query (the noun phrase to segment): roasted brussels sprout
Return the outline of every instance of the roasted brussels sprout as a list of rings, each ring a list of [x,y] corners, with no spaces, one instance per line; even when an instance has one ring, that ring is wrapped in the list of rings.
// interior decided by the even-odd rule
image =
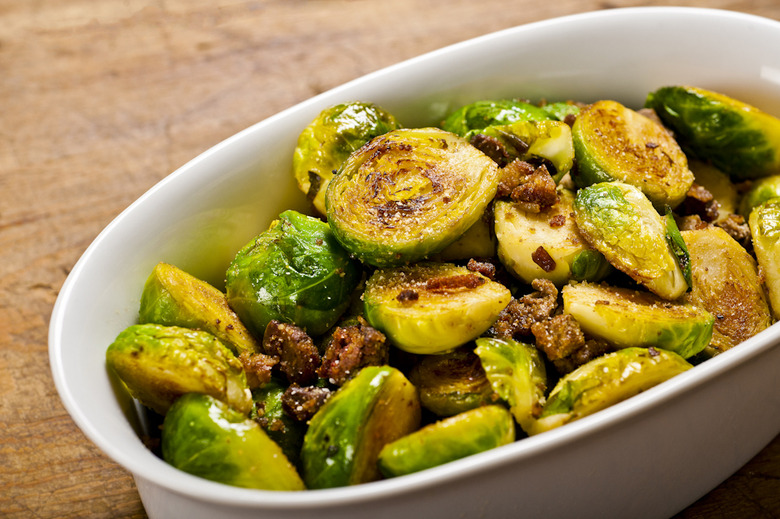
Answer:
[[[496,193],[499,179],[498,168],[492,160],[458,136],[435,128],[396,130],[374,139],[350,156],[338,174],[329,184],[326,197],[327,218],[335,235],[345,248],[363,262],[378,267],[396,266],[423,259],[444,249],[477,222]]]
[[[487,258],[495,256],[496,252],[497,243],[493,228],[493,216],[492,211],[488,210],[467,231],[456,240],[445,248],[439,253],[432,255],[430,259],[436,261],[446,261],[467,260],[473,258]]]
[[[476,340],[477,345],[475,352],[479,357],[488,379],[496,393],[509,404],[513,416],[524,431],[530,431],[545,402],[545,393],[547,389],[547,377],[544,363],[537,349],[533,346],[510,339],[492,338],[484,337]]]
[[[132,396],[142,404],[161,414],[165,414],[172,403],[183,394],[191,392],[205,393],[223,401],[242,413],[247,413],[253,404],[242,365],[229,349],[210,333],[178,327],[169,327],[153,324],[131,325],[120,333],[106,351],[107,366],[115,372],[125,385]]]
[[[713,197],[718,206],[718,214],[714,221],[720,222],[726,219],[732,214],[737,213],[738,201],[739,196],[736,186],[731,181],[728,175],[724,173],[710,164],[695,160],[689,160],[689,167],[694,175],[695,183],[705,188]]]
[[[259,345],[229,305],[226,297],[221,291],[174,266],[164,263],[159,263],[154,268],[145,284],[141,299],[139,314],[139,322],[199,329],[213,334],[237,355],[243,352],[259,352]]]
[[[752,256],[723,229],[712,225],[702,229],[682,231],[682,235],[690,254],[692,270],[692,290],[684,296],[686,301],[706,310],[715,316],[712,339],[704,351],[707,356],[713,356],[740,343],[771,325],[772,320],[755,261]]]
[[[625,348],[594,359],[561,378],[551,392],[538,420],[534,423],[532,434],[537,434],[571,422],[606,408],[659,384],[691,368],[691,364],[675,353],[661,350],[641,348]]]
[[[252,391],[252,397],[254,404],[250,417],[255,420],[275,443],[279,445],[287,458],[292,464],[297,464],[306,428],[305,423],[296,420],[284,412],[282,398],[287,388],[277,380],[273,379],[261,387]]]
[[[174,467],[194,475],[225,484],[248,488],[285,491],[304,490],[304,485],[296,470],[276,443],[270,439],[257,423],[218,400],[204,394],[190,393],[178,399],[171,407],[164,420],[161,445],[163,459]]]
[[[227,271],[226,285],[228,302],[248,328],[258,337],[262,337],[268,324],[272,320],[295,324],[303,328],[312,336],[320,335],[330,328],[349,305],[352,294],[360,280],[361,268],[336,241],[327,224],[317,219],[290,210],[283,212],[271,226],[239,251]]]
[[[672,129],[677,139],[690,155],[709,162],[735,179],[741,180],[761,177],[780,173],[780,120],[756,108],[722,94],[690,86],[667,86],[650,93],[646,100],[646,106],[654,110],[666,126]]]
[[[559,102],[545,103],[539,107],[556,120],[563,121],[567,119],[567,117],[578,115],[582,107],[580,104],[572,101],[557,101]]]
[[[611,344],[621,348],[639,346],[659,348],[675,352],[684,358],[689,358],[703,350],[709,342],[712,334],[714,316],[705,310],[689,303],[666,301],[648,292],[608,286],[604,284],[580,283],[566,286],[562,289],[564,312],[573,316],[585,332],[605,340]]]
[[[385,446],[379,453],[378,462],[380,470],[385,477],[395,477],[417,472],[511,443],[515,440],[515,429],[513,417],[505,408],[495,405],[490,405],[466,411],[426,426]]]
[[[362,369],[356,376],[345,383],[320,409],[312,419],[305,436],[301,453],[302,475],[308,488],[315,489],[353,485],[375,480],[381,477],[377,463],[378,454],[385,445],[418,429],[420,425],[420,406],[416,389],[399,370],[388,366],[370,366]]]
[[[756,257],[764,275],[774,319],[780,319],[780,198],[772,198],[755,207],[748,218]]]
[[[558,187],[559,202],[538,213],[527,212],[521,205],[505,200],[497,200],[494,204],[495,232],[498,242],[498,257],[511,273],[526,283],[539,278],[548,279],[560,287],[570,279],[598,281],[611,271],[610,264],[601,253],[591,247],[581,234],[572,215],[573,211],[574,193],[569,189]]]
[[[333,106],[322,111],[303,131],[299,137],[293,157],[293,172],[299,187],[307,196],[317,210],[325,215],[325,195],[327,184],[349,155],[373,138],[398,128],[399,125],[394,116],[374,104],[365,102],[352,102]]]
[[[747,192],[744,193],[739,206],[739,214],[748,220],[753,208],[772,198],[780,197],[780,175],[774,175],[762,178],[755,181]]]
[[[553,119],[546,110],[526,102],[517,100],[483,100],[466,105],[451,113],[442,124],[442,129],[467,138],[490,126],[505,125],[520,121],[539,121]]]
[[[500,283],[491,280],[479,273],[470,271],[466,268],[447,263],[422,262],[411,266],[375,271],[368,280],[363,297],[366,319],[374,327],[386,334],[394,346],[411,353],[431,354],[447,352],[472,340],[488,329],[511,298],[510,291]]]
[[[611,264],[664,299],[675,300],[689,288],[678,255],[685,256],[685,251],[679,247],[679,240],[673,250],[669,242],[669,229],[677,230],[673,218],[662,218],[638,188],[621,182],[603,182],[578,190],[575,198],[574,211],[576,222],[580,231],[592,246],[601,252]],[[682,265],[687,266],[687,260],[683,260]]]
[[[451,416],[484,405],[496,402],[499,398],[494,392],[477,355],[470,349],[463,347],[446,354],[421,356],[409,373],[409,379],[419,391],[421,405],[438,416]]]
[[[595,183],[616,180],[638,187],[659,209],[667,205],[674,207],[682,201],[693,182],[693,175],[689,169],[686,157],[669,132],[656,122],[614,101],[599,101],[580,111],[572,129],[575,153],[578,165],[577,174],[572,176],[580,188]]]

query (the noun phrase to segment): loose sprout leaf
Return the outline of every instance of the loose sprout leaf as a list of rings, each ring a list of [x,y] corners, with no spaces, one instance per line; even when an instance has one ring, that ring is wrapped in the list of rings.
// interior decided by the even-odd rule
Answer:
[[[464,106],[451,113],[442,124],[443,129],[463,137],[467,137],[472,134],[491,126],[507,125],[519,121],[536,121],[547,120],[553,118],[544,109],[523,101],[511,100],[482,100]]]
[[[673,130],[677,139],[688,153],[701,160],[708,161],[735,179],[741,180],[757,178],[780,173],[780,120],[752,106],[719,93],[700,88],[685,86],[666,86],[658,89],[647,96],[645,105],[653,109],[664,123]]]
[[[673,214],[672,210],[667,206],[665,214],[665,219],[667,231],[666,236],[667,242],[674,256],[686,282],[689,288],[692,284],[691,275],[691,267],[690,256],[685,243],[681,235]]]

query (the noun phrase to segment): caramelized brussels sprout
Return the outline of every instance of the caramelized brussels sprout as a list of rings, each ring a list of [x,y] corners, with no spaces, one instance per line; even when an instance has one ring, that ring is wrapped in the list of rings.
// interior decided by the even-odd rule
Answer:
[[[756,257],[765,277],[765,281],[768,291],[771,308],[775,319],[780,319],[780,198],[772,198],[755,207],[748,218]]]
[[[544,109],[526,102],[515,100],[482,100],[464,106],[450,114],[442,124],[442,129],[467,138],[490,126],[505,125],[520,121],[537,121],[548,120],[552,118]]]
[[[297,464],[306,428],[304,423],[294,419],[284,412],[282,401],[286,386],[273,379],[261,387],[252,391],[252,397],[254,404],[250,417],[256,421],[273,441],[281,447],[285,455],[293,464]]]
[[[517,159],[532,162],[545,161],[551,171],[553,178],[557,183],[563,176],[571,170],[574,162],[574,152],[571,129],[566,123],[550,120],[542,121],[519,121],[506,125],[490,126],[475,133],[492,138],[494,143],[500,144],[505,156],[502,160],[507,163]]]
[[[707,356],[712,356],[736,345],[771,325],[772,319],[755,261],[751,255],[725,231],[718,227],[710,226],[702,229],[682,231],[682,236],[690,253],[693,283],[691,291],[685,296],[685,300],[706,310],[717,317],[714,322],[712,339],[704,351]]]
[[[270,320],[296,324],[313,336],[326,332],[346,309],[361,276],[360,267],[336,241],[327,224],[319,220],[291,210],[283,212],[271,226],[239,251],[227,271],[226,285],[228,302],[242,320],[258,338],[262,336]]]
[[[596,183],[617,180],[638,187],[659,209],[667,205],[674,207],[682,201],[693,182],[693,175],[689,169],[686,157],[669,132],[654,121],[614,101],[599,101],[580,111],[572,129],[574,146],[578,167],[574,180],[581,187]]]
[[[673,219],[663,219],[638,188],[619,182],[605,182],[586,187],[577,192],[574,205],[575,218],[579,229],[593,247],[600,251],[611,264],[661,297],[671,300],[677,299],[689,288],[677,254],[685,256],[685,251],[678,246],[673,250],[669,242],[669,228],[677,230]],[[683,266],[687,265],[687,260],[683,260]]]
[[[399,125],[394,116],[374,104],[365,102],[351,102],[330,107],[322,111],[303,131],[299,137],[293,157],[293,172],[299,187],[307,196],[319,212],[325,215],[325,195],[327,184],[349,155],[373,138],[398,128]]]
[[[561,378],[551,392],[539,419],[534,425],[532,434],[537,434],[571,422],[620,402],[661,383],[691,368],[691,364],[675,353],[667,351],[642,348],[625,348],[594,359]]]
[[[418,388],[421,405],[438,416],[450,416],[494,402],[499,398],[493,391],[478,356],[469,348],[459,348],[449,353],[438,355],[424,355],[415,363],[409,374],[409,380]]]
[[[394,346],[411,353],[433,354],[447,352],[472,340],[488,329],[511,298],[510,291],[502,285],[466,268],[447,263],[424,262],[409,266],[375,271],[367,282],[363,297],[366,320],[374,327],[386,334]]]
[[[210,333],[178,327],[169,327],[153,324],[131,325],[120,333],[106,351],[107,366],[115,372],[125,385],[132,396],[142,404],[161,414],[165,414],[172,403],[183,394],[191,392],[205,393],[223,401],[242,413],[248,413],[252,404],[251,395],[241,363],[226,346]]]
[[[689,358],[703,350],[709,342],[712,334],[714,316],[705,310],[689,303],[672,302],[664,300],[648,292],[610,286],[603,284],[581,283],[564,286],[562,290],[564,312],[573,316],[586,333],[603,339],[617,347],[651,346],[675,352],[684,358]]]
[[[547,376],[543,361],[537,349],[530,345],[510,339],[490,338],[484,337],[476,340],[477,345],[475,352],[479,357],[489,380],[495,392],[508,403],[515,419],[524,431],[530,431],[545,402],[545,393],[547,389]]]
[[[287,491],[304,490],[304,485],[296,470],[276,443],[270,439],[257,423],[218,400],[204,394],[190,393],[183,396],[173,404],[164,420],[162,436],[162,456],[165,461],[178,469],[203,478],[234,486],[257,489]]]
[[[164,263],[160,263],[155,266],[144,286],[139,313],[139,322],[198,329],[211,333],[238,355],[243,352],[259,352],[259,345],[229,305],[226,297],[221,291],[174,266]]]
[[[739,214],[748,220],[753,208],[772,198],[780,197],[780,175],[774,175],[762,178],[755,181],[747,192],[744,193],[739,206]]]
[[[345,383],[320,409],[312,419],[305,436],[301,453],[302,475],[308,488],[315,489],[354,485],[375,480],[381,477],[377,463],[378,454],[385,445],[418,429],[420,425],[420,406],[416,389],[397,369],[387,366],[370,366],[362,369],[356,376]]]
[[[367,264],[383,268],[420,260],[440,251],[459,237],[478,221],[497,191],[499,177],[497,165],[489,158],[460,137],[436,128],[396,130],[376,138],[350,156],[327,189],[326,204],[328,220],[336,237],[348,251]]]
[[[571,214],[573,213],[574,193],[569,189],[558,187],[559,202],[536,214],[525,210],[522,206],[506,200],[494,201],[495,232],[498,242],[498,257],[511,273],[526,283],[539,278],[548,279],[560,287],[570,279],[598,281],[611,271],[610,264],[601,253],[591,247],[581,234]]]
[[[513,417],[505,408],[495,405],[490,405],[466,411],[426,426],[387,445],[380,451],[378,459],[379,469],[385,477],[395,477],[417,472],[511,443],[515,440],[515,429]]]
[[[650,93],[646,100],[646,106],[654,110],[666,126],[672,129],[677,139],[689,154],[699,159],[712,162],[714,166],[736,179],[741,180],[761,177],[780,173],[780,120],[756,108],[722,94],[690,86],[667,86]]]

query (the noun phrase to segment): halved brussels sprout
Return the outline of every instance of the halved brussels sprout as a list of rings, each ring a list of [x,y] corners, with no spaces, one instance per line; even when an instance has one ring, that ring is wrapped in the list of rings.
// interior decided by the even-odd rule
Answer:
[[[495,235],[493,231],[493,216],[492,211],[488,210],[465,233],[438,253],[431,256],[431,260],[438,261],[444,261],[467,260],[473,258],[487,258],[495,256],[497,244]]]
[[[257,423],[218,400],[204,394],[190,393],[183,396],[174,403],[165,418],[162,431],[162,456],[165,461],[175,467],[188,473],[217,482],[246,488],[287,491],[304,490],[304,485],[296,470],[279,447],[261,428]]]
[[[755,254],[765,279],[774,318],[780,320],[780,198],[774,198],[764,202],[753,209],[748,220],[752,236]]]
[[[466,411],[426,426],[385,446],[379,454],[378,461],[380,470],[385,477],[395,477],[421,471],[504,445],[515,441],[515,429],[513,417],[505,408],[495,405],[490,405]]]
[[[450,416],[497,401],[498,397],[494,392],[487,378],[479,358],[473,351],[467,348],[459,348],[449,353],[440,355],[423,355],[414,365],[409,374],[409,379],[418,389],[422,406],[438,416]]]
[[[747,192],[744,193],[739,206],[739,214],[748,220],[751,212],[755,207],[772,198],[780,197],[780,175],[773,175],[771,176],[762,178],[755,181]]]
[[[617,180],[638,187],[659,209],[667,205],[674,207],[682,201],[693,182],[693,175],[688,168],[687,158],[669,132],[656,122],[614,101],[595,102],[580,112],[572,129],[575,153],[578,167],[574,180],[581,187],[596,183]]]
[[[780,120],[754,107],[722,94],[690,86],[667,86],[650,93],[645,102],[647,107],[653,108],[665,125],[671,128],[680,144],[692,155],[702,160],[708,161],[735,179],[749,179],[780,173]]]
[[[228,302],[242,320],[256,336],[262,337],[270,320],[296,324],[313,336],[326,332],[337,320],[350,303],[350,299],[361,277],[360,267],[337,242],[326,222],[289,210],[279,215],[267,230],[259,235],[239,251],[227,271],[226,285]]]
[[[394,116],[374,104],[365,102],[350,102],[330,107],[322,111],[300,134],[293,157],[293,172],[299,187],[312,202],[316,209],[325,215],[325,195],[327,184],[349,155],[373,138],[398,128],[399,125]]]
[[[241,363],[226,346],[210,333],[178,327],[169,327],[153,324],[131,325],[120,333],[106,351],[106,365],[115,372],[125,385],[132,396],[144,405],[164,415],[173,402],[183,394],[191,392],[205,393],[224,401],[242,413],[248,413],[252,404],[251,395]]]
[[[540,121],[519,121],[506,125],[500,125],[490,126],[481,130],[469,132],[472,137],[477,134],[489,137],[501,145],[506,154],[505,163],[517,159],[534,162],[538,162],[541,158],[552,166],[551,171],[553,178],[557,183],[563,176],[571,170],[574,162],[574,152],[571,128],[565,123],[553,120],[544,120]]]
[[[229,305],[225,294],[204,281],[200,280],[176,267],[165,263],[157,263],[144,286],[139,313],[139,322],[198,329],[208,332],[216,336],[237,355],[243,352],[259,352],[259,345]]]
[[[526,102],[517,100],[482,100],[464,106],[450,114],[442,124],[442,129],[464,137],[468,137],[490,126],[510,124],[519,121],[538,121],[547,120],[552,118],[544,109]]]
[[[470,271],[465,267],[447,263],[423,262],[409,266],[375,271],[367,282],[363,297],[366,319],[374,327],[386,334],[394,346],[411,353],[431,354],[447,352],[472,340],[487,330],[511,299],[511,293],[507,288],[477,272]]]
[[[603,339],[617,347],[623,348],[639,346],[663,349],[675,352],[684,358],[688,358],[702,351],[709,343],[712,333],[714,316],[705,310],[689,303],[667,301],[647,292],[600,284],[581,283],[564,286],[562,290],[564,312],[573,316],[586,333]]]
[[[301,456],[303,478],[308,488],[314,489],[338,487],[363,483],[381,478],[377,463],[378,454],[385,445],[418,429],[420,425],[420,406],[416,389],[397,369],[387,366],[370,366],[362,369],[356,376],[345,383],[320,409],[312,419],[305,436]]]
[[[532,434],[544,432],[594,413],[636,395],[689,369],[693,366],[674,352],[642,348],[626,348],[596,358],[561,378],[551,392],[539,419],[534,424]]]
[[[731,181],[728,175],[724,173],[710,164],[695,160],[689,160],[689,166],[694,175],[695,183],[704,187],[713,197],[719,206],[718,211],[718,215],[715,222],[720,222],[726,219],[732,214],[737,212],[739,194],[736,187]]]
[[[475,352],[479,357],[488,379],[496,393],[509,404],[513,416],[524,431],[530,431],[545,402],[545,393],[547,389],[547,377],[544,363],[537,349],[533,346],[512,339],[490,338],[484,337],[476,340],[477,345]]]
[[[713,226],[702,229],[682,231],[682,236],[690,253],[692,272],[692,290],[685,296],[685,300],[708,311],[715,316],[712,339],[704,351],[710,357],[740,343],[771,325],[772,320],[755,261],[751,255],[723,229]]]
[[[420,260],[440,251],[459,237],[478,221],[496,193],[499,179],[498,168],[492,160],[457,135],[434,128],[396,130],[376,138],[350,156],[338,174],[329,184],[326,199],[327,216],[334,233],[343,246],[363,262],[378,267],[396,266]]]
[[[600,251],[611,264],[661,297],[671,300],[677,299],[689,288],[676,253],[684,255],[684,251],[679,249],[672,250],[669,241],[669,227],[677,228],[673,221],[662,218],[638,188],[621,182],[603,182],[578,190],[574,204],[574,214],[579,229],[593,247]]]
[[[498,242],[497,256],[512,274],[527,283],[539,278],[548,279],[560,287],[570,279],[598,281],[611,271],[610,264],[601,253],[591,247],[581,234],[572,215],[573,211],[574,193],[569,189],[558,187],[559,202],[538,213],[527,212],[521,205],[505,200],[495,200],[494,205],[495,231]]]
[[[263,429],[273,441],[279,445],[286,456],[293,464],[297,464],[306,428],[305,423],[296,420],[284,412],[282,400],[286,387],[276,380],[272,380],[261,387],[252,391],[252,396],[254,407],[250,415]]]

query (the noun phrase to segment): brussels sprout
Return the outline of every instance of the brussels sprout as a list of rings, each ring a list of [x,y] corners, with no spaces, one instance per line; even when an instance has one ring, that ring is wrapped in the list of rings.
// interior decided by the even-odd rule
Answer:
[[[381,451],[378,458],[379,469],[385,477],[395,477],[421,471],[514,442],[515,436],[515,429],[513,417],[504,407],[491,405],[466,411],[426,426],[419,430],[386,445]]]
[[[670,225],[676,230],[675,222],[660,216],[639,189],[621,182],[606,182],[589,186],[578,191],[575,198],[574,211],[576,222],[580,231],[592,246],[601,252],[611,264],[661,297],[672,300],[681,296],[688,288],[684,273],[680,266],[676,253],[685,254],[681,249],[672,250],[668,237]]]
[[[775,319],[780,319],[780,198],[773,198],[762,203],[751,211],[749,219],[749,224],[752,236],[755,254],[763,273],[768,291],[770,304]]]
[[[365,102],[351,102],[330,107],[322,111],[303,131],[299,137],[293,157],[293,172],[299,187],[312,202],[316,209],[325,215],[325,195],[327,184],[349,155],[373,138],[398,128],[399,125],[394,116],[374,104]]]
[[[520,121],[537,121],[548,120],[552,118],[544,109],[526,102],[515,100],[482,100],[464,106],[450,114],[442,124],[442,129],[464,137],[468,137],[490,126],[505,125]]]
[[[493,391],[478,356],[471,349],[459,348],[449,353],[440,355],[423,355],[414,365],[409,374],[409,380],[418,388],[421,405],[438,416],[450,416],[497,401],[498,397]]]
[[[756,108],[722,94],[699,88],[684,86],[667,86],[649,94],[645,104],[656,112],[665,125],[671,128],[688,153],[702,160],[711,161],[713,165],[734,178],[742,180],[780,173],[780,120]]]
[[[549,103],[541,105],[540,108],[556,120],[563,121],[569,116],[574,116],[578,115],[582,107],[580,104],[570,101],[561,101],[557,102]]]
[[[718,215],[714,222],[720,222],[726,219],[732,214],[737,213],[738,199],[739,195],[736,187],[727,175],[710,164],[695,160],[689,160],[689,167],[694,175],[695,182],[711,193],[718,206]]]
[[[377,463],[378,454],[385,445],[418,429],[420,425],[420,406],[416,389],[397,369],[387,366],[370,366],[362,369],[356,376],[345,383],[320,409],[312,419],[305,436],[301,456],[303,478],[308,488],[315,489],[353,485],[380,479]]]
[[[684,297],[686,301],[705,309],[715,316],[712,339],[704,351],[707,356],[712,356],[736,345],[771,325],[772,320],[755,261],[751,255],[725,231],[718,227],[710,226],[703,229],[682,231],[682,236],[690,253],[693,279],[692,290]]]
[[[675,352],[684,358],[688,358],[702,351],[711,339],[714,316],[705,310],[691,304],[667,301],[647,292],[609,286],[604,284],[579,283],[565,286],[562,290],[564,313],[572,315],[586,333],[601,338],[618,347],[650,346]]]
[[[675,353],[661,350],[641,348],[626,348],[596,358],[561,378],[551,392],[539,419],[534,425],[532,435],[544,432],[591,414],[638,394],[671,378],[691,368],[691,364]]]
[[[747,192],[744,193],[739,206],[739,214],[748,220],[753,208],[772,198],[780,197],[780,175],[774,175],[762,178],[755,181]]]
[[[361,274],[360,267],[337,242],[326,223],[293,211],[285,211],[268,228],[239,251],[227,271],[226,285],[228,302],[242,320],[256,336],[262,337],[266,327],[271,320],[297,324],[313,337],[326,332],[349,305],[352,294],[360,280]]]
[[[375,271],[367,282],[363,297],[366,320],[374,327],[386,334],[394,346],[411,353],[433,354],[447,352],[472,340],[488,329],[511,299],[510,291],[502,285],[466,268],[447,263],[424,262],[409,266]]]
[[[482,130],[469,132],[473,139],[476,134],[492,138],[494,143],[499,143],[506,155],[503,161],[507,163],[517,159],[533,162],[543,160],[552,166],[551,171],[553,178],[557,183],[563,176],[571,170],[574,162],[574,152],[571,129],[566,123],[550,120],[542,121],[519,121],[506,125],[490,126]]]
[[[172,403],[183,394],[190,392],[205,393],[224,401],[240,412],[247,413],[252,406],[251,395],[241,363],[226,346],[210,333],[178,327],[169,327],[153,324],[131,325],[120,333],[106,351],[107,366],[115,372],[125,385],[132,396],[142,404],[164,415]]]
[[[294,419],[284,412],[282,400],[286,387],[273,379],[260,388],[252,391],[252,396],[254,407],[250,417],[256,421],[273,441],[281,447],[285,455],[293,464],[297,464],[306,428],[304,423]]]
[[[190,393],[178,399],[171,407],[164,420],[162,432],[162,456],[165,461],[178,469],[203,478],[234,486],[257,489],[291,491],[305,489],[302,480],[279,446],[270,439],[257,423],[218,400],[204,394]]]
[[[545,367],[538,350],[532,346],[512,339],[490,338],[484,337],[476,340],[477,345],[475,352],[479,357],[489,380],[495,392],[508,403],[515,419],[524,431],[530,431],[545,402],[545,393],[547,389],[547,377]]]
[[[497,200],[494,204],[495,232],[498,242],[498,257],[513,275],[527,283],[539,278],[548,279],[560,287],[570,279],[598,281],[610,272],[610,265],[602,254],[592,248],[580,233],[575,221],[571,216],[573,212],[574,193],[570,190],[559,186],[558,190],[559,202],[538,213],[532,213],[524,210],[522,206],[506,200]]]
[[[437,261],[446,261],[465,260],[473,258],[487,258],[495,256],[497,243],[493,230],[493,217],[492,213],[489,209],[467,231],[456,240],[445,248],[439,253],[432,255],[431,259]]]
[[[365,263],[379,267],[397,266],[422,259],[442,250],[468,230],[481,217],[497,190],[499,178],[498,168],[491,159],[456,135],[434,128],[396,130],[376,138],[350,156],[338,174],[329,184],[326,199],[327,216],[333,232],[345,248]]]
[[[139,315],[139,322],[198,329],[208,332],[215,336],[233,351],[237,355],[243,352],[258,352],[260,346],[228,304],[226,296],[219,290],[174,266],[164,263],[157,263],[146,282],[142,294]]]
[[[693,175],[689,169],[686,157],[669,132],[654,121],[614,101],[598,101],[581,111],[572,128],[575,153],[578,165],[577,174],[573,176],[576,183],[581,187],[600,182],[618,180],[637,187],[660,209],[667,205],[674,207],[682,201],[693,182]]]

